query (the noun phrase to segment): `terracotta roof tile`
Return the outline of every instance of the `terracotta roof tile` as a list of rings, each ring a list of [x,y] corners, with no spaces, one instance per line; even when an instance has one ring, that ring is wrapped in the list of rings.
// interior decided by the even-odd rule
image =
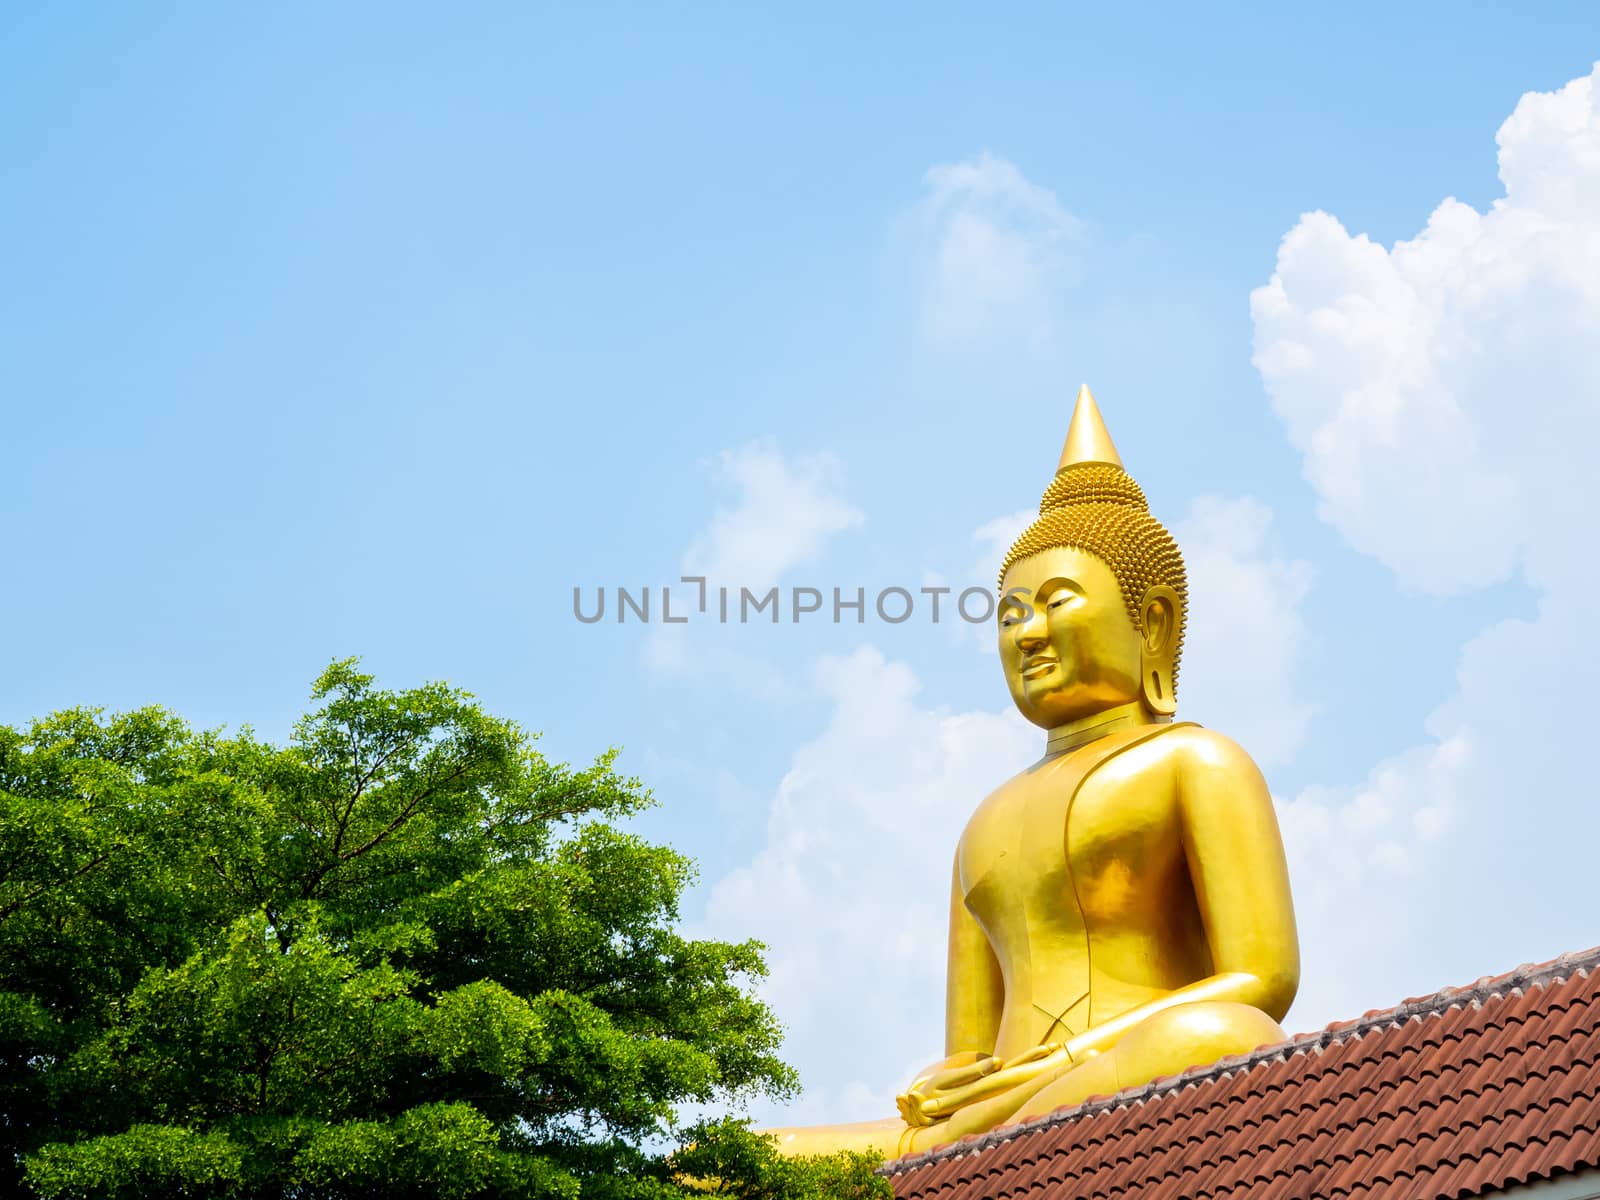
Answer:
[[[1600,1165],[1600,952],[1597,948],[1434,994],[1204,1067],[923,1154],[894,1161],[884,1168],[901,1200],[1097,1200],[1136,1196],[1141,1200],[1296,1200],[1308,1197],[1403,1197],[1407,1200],[1445,1200]]]

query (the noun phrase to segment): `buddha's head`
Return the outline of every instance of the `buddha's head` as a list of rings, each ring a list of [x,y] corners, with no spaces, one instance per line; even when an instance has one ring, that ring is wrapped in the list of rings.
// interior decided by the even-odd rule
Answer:
[[[1124,470],[1088,387],[1081,388],[1058,472],[1044,494],[1038,517],[1017,540],[1002,562],[997,613],[1000,658],[1013,699],[1026,719],[1049,730],[1119,706],[1140,702],[1153,717],[1169,717],[1175,710],[1175,687],[1186,609],[1186,575],[1181,555],[1169,532],[1151,516],[1141,488]]]

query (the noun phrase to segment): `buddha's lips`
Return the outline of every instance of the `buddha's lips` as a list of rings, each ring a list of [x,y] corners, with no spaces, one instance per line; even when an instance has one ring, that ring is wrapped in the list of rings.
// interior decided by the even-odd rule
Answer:
[[[1023,679],[1031,679],[1047,673],[1049,669],[1059,664],[1059,659],[1051,658],[1031,658],[1024,663],[1021,673]]]

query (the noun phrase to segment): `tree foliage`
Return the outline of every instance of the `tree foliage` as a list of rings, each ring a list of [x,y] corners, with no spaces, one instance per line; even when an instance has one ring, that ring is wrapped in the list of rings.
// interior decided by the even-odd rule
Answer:
[[[888,1189],[862,1157],[789,1161],[733,1120],[679,1127],[682,1109],[792,1093],[796,1079],[778,1057],[779,1027],[748,988],[765,973],[759,944],[688,940],[676,930],[679,897],[693,874],[689,860],[618,826],[650,801],[639,783],[615,774],[610,754],[583,771],[545,760],[517,724],[485,714],[467,693],[441,685],[385,692],[351,660],[329,666],[287,745],[199,731],[157,707],[112,717],[80,708],[0,732],[0,1192],[45,1197],[556,1197],[655,1200],[710,1193],[739,1197],[884,1196]]]

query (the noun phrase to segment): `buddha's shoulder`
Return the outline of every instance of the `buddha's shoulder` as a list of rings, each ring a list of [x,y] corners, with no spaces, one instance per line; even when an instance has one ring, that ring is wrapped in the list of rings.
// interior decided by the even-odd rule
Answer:
[[[1257,771],[1256,765],[1246,750],[1235,741],[1222,733],[1193,723],[1176,723],[1138,748],[1146,748],[1184,768],[1212,771],[1246,770]]]
[[[1053,779],[1050,769],[1053,760],[1043,758],[1018,771],[986,794],[973,811],[968,821],[967,829],[980,828],[991,821],[998,820],[1004,823],[1018,807],[1026,805],[1031,797],[1053,790]]]

